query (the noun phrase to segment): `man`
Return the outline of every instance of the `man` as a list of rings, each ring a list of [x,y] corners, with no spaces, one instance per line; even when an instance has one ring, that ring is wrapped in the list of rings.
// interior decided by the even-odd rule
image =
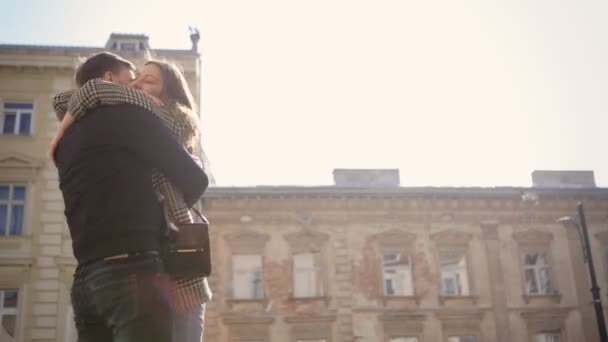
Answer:
[[[74,254],[78,262],[72,290],[72,302],[79,341],[170,341],[172,321],[170,304],[166,295],[166,276],[159,256],[164,228],[162,210],[151,182],[153,168],[162,172],[181,193],[189,206],[198,200],[208,185],[208,179],[204,172],[172,137],[156,116],[139,107],[125,104],[98,107],[76,122],[66,131],[57,148],[56,161],[59,171],[60,187],[64,196],[65,212],[73,242]],[[133,77],[133,64],[113,54],[103,53],[89,58],[76,73],[77,85],[96,77],[126,85]]]

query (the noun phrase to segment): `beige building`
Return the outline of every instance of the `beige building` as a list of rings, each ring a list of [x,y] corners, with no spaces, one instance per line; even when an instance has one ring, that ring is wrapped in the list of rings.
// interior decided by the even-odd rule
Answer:
[[[208,335],[211,341],[275,341],[490,342],[518,342],[599,341],[579,235],[575,229],[556,223],[557,218],[575,214],[578,200],[585,204],[593,251],[604,299],[608,285],[606,266],[608,246],[608,190],[595,187],[592,172],[534,172],[534,188],[399,188],[398,171],[335,170],[335,186],[309,187],[211,188],[206,197],[206,212],[213,226],[212,241],[214,274],[211,282],[216,295],[208,316]]]
[[[206,341],[340,342],[344,341],[389,342],[599,342],[579,235],[575,229],[556,223],[557,218],[575,214],[577,201],[583,201],[587,212],[593,255],[604,300],[608,282],[608,189],[596,188],[592,172],[534,172],[532,188],[401,188],[398,170],[334,170],[335,185],[320,187],[211,187],[205,198],[205,211],[212,224],[213,275],[210,280],[215,295],[206,315]],[[49,101],[55,93],[72,87],[72,74],[78,58],[103,50],[99,48],[20,46],[0,45],[0,284],[0,341],[76,341],[68,292],[75,266],[54,165],[46,157],[47,146],[57,126]],[[149,48],[145,35],[112,35],[105,47],[137,62],[144,59]],[[192,50],[151,50],[156,54],[174,59],[183,65],[194,93],[198,95],[199,56],[194,45]]]
[[[197,48],[198,38],[192,35],[192,50],[173,50],[151,49],[146,35],[112,34],[105,47],[94,48],[80,47],[0,45],[0,341],[75,341],[69,301],[69,290],[75,263],[72,253],[71,243],[63,212],[63,201],[58,186],[58,178],[55,166],[46,156],[49,143],[58,125],[50,103],[54,94],[72,88],[74,71],[82,57],[106,50],[117,53],[139,65],[151,56],[175,61],[181,65],[194,95],[199,100],[200,58]]]

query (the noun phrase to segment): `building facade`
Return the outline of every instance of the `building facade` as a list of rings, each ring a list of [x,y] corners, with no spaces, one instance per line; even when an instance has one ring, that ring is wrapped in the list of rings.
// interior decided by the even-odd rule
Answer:
[[[205,212],[211,222],[213,273],[209,280],[215,296],[206,314],[206,341],[340,342],[344,341],[389,342],[562,342],[599,341],[578,230],[555,222],[561,217],[574,214],[578,200],[585,204],[600,287],[608,289],[608,189],[597,188],[589,172],[536,172],[530,188],[401,188],[397,170],[368,171],[335,170],[335,186],[313,187],[211,187],[204,198]],[[72,87],[72,77],[79,58],[107,49],[139,63],[151,53],[182,63],[194,95],[199,96],[200,58],[193,40],[193,50],[150,50],[145,35],[112,35],[105,48],[18,46],[0,45],[0,266],[0,341],[76,341],[69,295],[75,265],[54,164],[46,158],[47,147],[58,125],[49,102],[54,94]]]
[[[63,212],[64,208],[55,166],[47,157],[48,145],[58,126],[51,104],[51,99],[56,93],[73,88],[73,77],[75,68],[83,58],[101,51],[115,52],[139,65],[151,57],[166,59],[180,64],[197,102],[200,94],[200,57],[197,51],[198,35],[192,35],[192,50],[174,50],[150,49],[146,35],[112,34],[105,47],[79,47],[0,45],[0,328],[0,341],[75,341],[69,301],[69,290],[75,265],[70,239]]]
[[[420,188],[386,187],[382,180],[373,186],[234,188],[211,188],[206,196],[206,212],[212,224],[213,277],[214,302],[210,305],[207,320],[209,341],[283,341],[482,342],[517,342],[599,341],[580,239],[576,229],[556,222],[561,217],[575,215],[578,201],[584,202],[600,287],[608,288],[606,265],[608,246],[608,190],[595,188],[593,183],[549,187],[513,188]],[[573,173],[558,173],[569,178]]]

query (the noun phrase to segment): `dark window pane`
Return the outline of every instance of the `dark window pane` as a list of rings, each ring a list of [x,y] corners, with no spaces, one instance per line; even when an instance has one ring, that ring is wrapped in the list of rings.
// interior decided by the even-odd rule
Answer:
[[[19,130],[19,134],[22,135],[29,135],[31,130],[31,114],[29,113],[22,113],[20,117]]]
[[[16,317],[16,315],[3,315],[2,318],[2,327],[6,334],[12,337],[15,337]]]
[[[15,236],[22,235],[23,228],[24,210],[24,206],[22,205],[13,205],[12,208],[10,231],[9,235]]]
[[[4,308],[15,308],[17,307],[18,297],[18,291],[16,290],[5,290],[3,291],[4,301]]]
[[[16,115],[14,114],[10,114],[6,113],[4,117],[4,121],[3,132],[5,134],[13,134],[15,129],[16,119]]]
[[[8,102],[4,104],[4,108],[7,109],[33,109],[33,104],[31,103],[10,103]]]
[[[0,204],[0,236],[4,236],[6,235],[7,227],[7,214],[8,208],[7,210],[7,205]]]
[[[13,189],[13,200],[16,200],[21,201],[25,200],[25,186],[14,186]]]
[[[9,196],[9,186],[0,186],[0,200],[8,200]]]

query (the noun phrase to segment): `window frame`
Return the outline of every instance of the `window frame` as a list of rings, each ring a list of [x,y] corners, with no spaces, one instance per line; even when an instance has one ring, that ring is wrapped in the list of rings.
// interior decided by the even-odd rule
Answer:
[[[552,296],[558,294],[554,284],[554,274],[552,264],[553,264],[548,250],[534,250],[530,249],[525,251],[520,254],[524,289],[524,294],[528,296]],[[545,293],[541,292],[540,273],[542,269],[547,269],[551,288],[549,293]],[[527,285],[526,272],[526,271],[531,270],[534,272],[534,280],[536,283],[537,293],[528,292],[528,287]],[[537,263],[534,265],[526,265],[526,256],[537,254]],[[544,254],[547,264],[543,266],[537,265],[539,258],[538,257]]]
[[[232,281],[233,285],[232,289],[231,298],[237,300],[263,300],[266,298],[264,270],[263,256],[258,254],[242,254],[232,254]],[[248,292],[251,291],[251,297],[245,297],[237,296],[236,285],[236,275],[239,271],[236,262],[238,258],[246,258],[254,257],[258,258],[259,262],[259,271],[257,270],[257,266],[248,276],[253,283],[247,283],[248,289],[247,287]],[[255,280],[255,271],[259,272],[260,278],[259,280],[260,282],[259,284],[261,292],[261,297],[256,297]]]
[[[20,341],[21,336],[22,320],[23,319],[21,309],[24,301],[23,296],[24,291],[18,287],[2,287],[0,290],[0,324],[2,324],[3,319],[5,315],[15,316],[14,336],[13,337],[14,341]],[[14,308],[4,308],[4,292],[9,290],[17,291],[17,302]]]
[[[292,285],[293,291],[292,295],[294,299],[302,299],[323,297],[325,294],[325,283],[322,271],[322,253],[318,252],[306,251],[308,252],[294,253],[292,259]],[[312,259],[312,267],[304,270],[314,275],[314,279],[312,281],[312,288],[314,293],[307,295],[301,295],[297,293],[298,287],[295,285],[299,283],[297,280],[298,268],[296,264],[297,256],[302,256],[305,255],[310,255]]]
[[[9,190],[8,195],[8,199],[0,199],[0,205],[6,205],[7,210],[6,215],[5,230],[4,234],[0,234],[0,238],[22,237],[26,235],[26,229],[28,221],[28,205],[30,194],[28,184],[21,182],[17,182],[13,183],[0,181],[0,187],[4,187],[7,186]],[[23,207],[22,217],[20,230],[20,234],[10,234],[11,230],[11,225],[13,210],[14,207],[20,205]],[[24,187],[24,200],[14,200],[14,187]]]
[[[414,271],[413,263],[413,259],[411,254],[408,250],[402,251],[392,251],[389,249],[385,249],[381,251],[380,263],[382,276],[382,295],[386,297],[414,297],[416,293],[413,270]],[[407,256],[408,262],[407,270],[407,274],[409,278],[409,282],[411,290],[411,293],[398,293],[396,292],[392,294],[387,293],[387,279],[386,275],[389,268],[394,268],[397,274],[399,267],[395,266],[387,266],[385,258],[388,255],[392,255]]]
[[[557,335],[559,338],[558,342],[562,342],[564,341],[563,336],[561,329],[553,329],[555,330],[550,330],[540,331],[533,333],[533,341],[536,342],[537,342],[538,335],[544,334],[548,334]]]
[[[24,101],[8,101],[2,102],[2,110],[0,113],[0,136],[23,136],[21,137],[33,136],[34,132],[34,121],[35,105],[34,101],[22,100]],[[15,114],[15,122],[14,127],[12,132],[8,133],[4,132],[6,117],[8,113]],[[23,114],[30,114],[30,121],[27,134],[20,134],[20,126]],[[6,108],[6,104],[27,105],[31,105],[31,108]]]
[[[327,244],[329,240],[329,234],[313,230],[308,227],[305,227],[297,231],[288,233],[283,235],[284,239],[289,247],[291,264],[291,278],[290,300],[301,301],[321,300],[327,302],[330,291],[329,287],[330,283],[328,279],[329,266],[327,260]],[[296,288],[295,283],[296,277],[296,273],[295,257],[302,254],[313,254],[314,266],[317,269],[316,274],[317,278],[315,287],[318,292],[313,296],[305,296],[307,297],[296,296]]]
[[[439,293],[441,297],[451,297],[455,298],[462,297],[468,297],[473,295],[472,277],[470,263],[470,254],[468,249],[463,248],[447,249],[446,248],[438,250],[439,276],[440,280],[439,289]],[[441,257],[446,253],[457,253],[461,255],[464,259],[465,263],[464,270],[466,274],[466,277],[468,293],[464,293],[450,294],[444,291],[444,279],[443,275],[444,269],[443,269]]]

